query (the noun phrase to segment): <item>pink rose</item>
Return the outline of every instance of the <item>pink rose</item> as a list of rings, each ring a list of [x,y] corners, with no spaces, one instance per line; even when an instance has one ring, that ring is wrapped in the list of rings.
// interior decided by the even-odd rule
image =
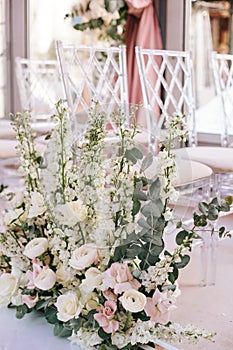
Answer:
[[[113,289],[115,294],[120,294],[124,292],[129,289],[134,289],[138,290],[140,288],[141,284],[135,279],[133,277],[132,273],[131,273],[127,264],[117,262],[112,264],[110,268],[104,272],[103,276],[103,283],[110,288]]]
[[[38,300],[38,295],[34,296],[26,295],[22,295],[22,299],[23,303],[27,305],[29,309],[30,308],[33,308],[36,304]]]
[[[117,295],[115,294],[114,293],[112,290],[109,289],[105,291],[104,290],[103,294],[105,298],[109,301],[112,301],[117,302]]]
[[[176,308],[173,299],[168,297],[167,292],[165,292],[161,293],[158,289],[154,293],[152,298],[147,298],[147,302],[144,308],[146,315],[150,317],[152,321],[157,323],[166,324],[169,322],[170,316],[170,312]]]
[[[104,306],[99,306],[97,309],[98,313],[95,314],[94,317],[97,322],[98,322],[99,326],[103,328],[103,330],[107,333],[112,333],[117,331],[119,327],[119,322],[115,320],[113,320],[113,318],[117,309],[117,306],[115,302],[113,301],[109,301],[109,300],[105,302]]]

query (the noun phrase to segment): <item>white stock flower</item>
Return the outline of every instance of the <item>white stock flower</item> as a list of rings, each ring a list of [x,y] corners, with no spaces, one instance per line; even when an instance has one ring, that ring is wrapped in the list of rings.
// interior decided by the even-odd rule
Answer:
[[[31,201],[28,213],[28,218],[31,218],[36,217],[43,214],[45,212],[46,208],[45,204],[44,203],[44,199],[42,195],[38,192],[32,192],[31,197]]]
[[[7,306],[11,300],[12,295],[13,296],[17,289],[18,284],[18,280],[14,275],[7,273],[3,273],[0,277],[0,307]]]
[[[79,200],[75,201],[73,201],[62,204],[56,206],[55,211],[56,214],[60,223],[64,225],[73,226],[79,222],[83,222],[87,217],[87,207]]]
[[[69,262],[70,266],[78,270],[82,270],[90,266],[94,263],[98,261],[99,257],[99,253],[97,247],[94,246],[90,244],[86,244],[74,250],[72,254],[71,258]]]
[[[134,289],[130,289],[124,292],[124,293],[119,299],[121,302],[125,310],[135,313],[139,312],[143,310],[145,305],[146,305],[147,300],[146,296],[142,293]]]
[[[38,237],[33,239],[26,245],[24,250],[23,253],[26,256],[31,259],[33,259],[40,256],[41,255],[48,249],[48,242],[46,238],[42,237]]]
[[[40,289],[43,290],[47,290],[51,289],[54,285],[56,281],[56,276],[55,272],[48,268],[44,268],[33,281],[35,286]]]
[[[4,223],[6,226],[10,225],[13,221],[18,219],[24,212],[25,211],[21,208],[17,209],[11,209],[6,212],[5,212],[3,220],[4,220]]]
[[[55,304],[58,310],[58,312],[57,316],[60,321],[66,322],[71,319],[73,318],[77,318],[79,315],[82,309],[82,305],[80,301],[75,293],[70,292],[70,293],[65,294],[61,295],[57,298],[57,302]]]

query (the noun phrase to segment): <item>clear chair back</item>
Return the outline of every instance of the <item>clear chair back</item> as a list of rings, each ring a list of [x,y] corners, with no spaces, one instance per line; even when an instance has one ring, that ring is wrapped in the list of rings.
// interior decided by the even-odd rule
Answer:
[[[124,111],[128,111],[128,89],[127,78],[126,55],[126,47],[122,45],[118,47],[102,47],[84,46],[68,45],[64,44],[60,41],[56,41],[56,48],[57,56],[60,64],[66,97],[71,113],[72,117],[81,118],[83,111],[87,111],[95,102],[93,101],[98,101],[99,106],[109,115],[113,112],[116,106],[120,106]]]
[[[221,145],[225,147],[229,145],[229,136],[233,131],[233,97],[232,99],[233,93],[233,55],[229,54],[220,54],[216,52],[212,52],[212,65],[213,69],[216,92],[217,96],[219,97],[223,112],[223,120],[221,134]]]
[[[157,111],[158,119],[156,122],[160,121],[160,125],[173,114],[176,113],[186,115],[187,125],[189,132],[189,145],[196,145],[196,131],[194,111],[195,111],[195,103],[192,73],[193,66],[190,52],[182,51],[157,50],[145,49],[137,46],[135,49],[137,61],[142,89],[144,105],[150,110]],[[148,118],[147,125],[152,128],[151,119],[148,112]]]
[[[55,111],[55,105],[58,101],[60,99],[64,98],[64,92],[60,74],[58,62],[55,60],[34,60],[17,57],[16,60],[16,76],[22,110],[30,110],[31,112],[33,121],[49,121],[50,117]]]

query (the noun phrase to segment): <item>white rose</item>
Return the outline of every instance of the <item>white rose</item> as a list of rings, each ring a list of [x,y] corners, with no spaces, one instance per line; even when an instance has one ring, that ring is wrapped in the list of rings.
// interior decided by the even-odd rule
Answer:
[[[44,199],[42,195],[38,192],[32,192],[31,197],[31,201],[28,213],[28,218],[31,218],[36,217],[43,214],[45,212],[46,208],[44,204]]]
[[[91,293],[86,293],[85,295],[81,295],[81,301],[83,305],[84,305],[86,310],[89,311],[95,309],[99,306],[99,299],[97,294],[93,292]]]
[[[82,270],[90,266],[94,263],[98,261],[99,255],[98,250],[95,246],[86,244],[74,250],[72,254],[71,258],[69,262],[70,266],[78,270]]]
[[[102,284],[103,279],[102,276],[102,272],[96,268],[95,267],[91,267],[86,271],[85,276],[86,278],[84,279],[79,287],[82,294],[83,295],[89,294],[90,293],[96,288],[100,287]]]
[[[124,292],[124,294],[118,299],[122,302],[122,306],[126,309],[125,310],[135,313],[139,312],[143,310],[145,305],[146,305],[147,300],[146,296],[142,293],[137,291],[134,289],[130,289]]]
[[[34,285],[38,288],[42,290],[47,290],[51,289],[54,285],[56,281],[56,276],[55,272],[50,269],[43,269],[39,274],[34,280]]]
[[[57,316],[60,321],[66,322],[71,319],[73,318],[77,318],[79,315],[81,311],[82,307],[81,303],[76,294],[72,293],[68,293],[58,297],[57,301],[55,304],[58,310],[58,312]]]
[[[11,300],[11,298],[14,294],[16,291],[18,284],[18,279],[14,276],[11,274],[7,273],[3,273],[0,277],[0,306],[7,306]]]
[[[47,239],[42,237],[38,237],[31,240],[25,247],[23,254],[28,257],[28,258],[33,259],[40,256],[41,255],[48,249],[48,243]]]
[[[83,222],[86,219],[87,215],[87,208],[85,205],[84,206],[80,200],[76,200],[78,201],[67,202],[69,203],[57,205],[55,209],[56,214],[59,218],[59,220],[62,224],[70,226],[73,226],[79,222]]]

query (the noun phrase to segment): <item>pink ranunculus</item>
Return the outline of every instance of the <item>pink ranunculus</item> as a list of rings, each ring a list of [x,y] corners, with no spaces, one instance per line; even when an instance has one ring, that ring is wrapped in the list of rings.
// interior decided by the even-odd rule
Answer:
[[[98,322],[99,326],[103,328],[103,330],[107,333],[112,333],[117,331],[119,327],[119,322],[115,320],[113,320],[113,318],[117,309],[117,306],[115,302],[113,301],[107,300],[104,305],[105,306],[99,306],[97,309],[98,313],[95,314],[94,317],[97,322]]]
[[[70,266],[78,270],[83,270],[92,265],[97,263],[99,259],[99,251],[96,246],[89,244],[85,244],[80,247],[75,249],[72,254],[71,258],[69,262]]]
[[[54,271],[47,266],[43,266],[43,268],[41,272],[39,274],[34,280],[34,283],[37,288],[45,291],[51,289],[54,285],[56,282],[56,275]]]
[[[26,273],[27,278],[28,276],[29,281],[27,285],[28,290],[29,289],[33,289],[36,287],[43,290],[48,290],[52,288],[56,281],[56,274],[47,266],[41,266],[38,259],[34,259],[33,262],[33,270],[28,270]]]
[[[157,323],[166,324],[169,322],[170,318],[170,314],[172,310],[176,309],[176,307],[174,304],[174,300],[168,296],[167,292],[162,292],[162,293],[157,289],[154,294],[152,298],[147,298],[147,302],[144,308],[146,315],[150,317],[152,321]]]
[[[132,288],[138,290],[141,286],[139,282],[135,279],[133,277],[132,273],[131,273],[127,264],[123,263],[115,262],[117,263],[113,263],[109,269],[105,271],[103,279],[103,283],[107,286],[112,289],[114,289],[114,293],[117,294],[123,293],[125,291]]]
[[[41,265],[40,264],[38,259],[34,259],[33,262],[33,271],[29,270],[26,273],[27,278],[28,276],[29,281],[27,285],[27,288],[30,289],[34,289],[35,287],[34,281],[39,274],[41,273],[42,269]]]
[[[26,295],[22,295],[22,299],[23,303],[27,305],[29,309],[30,308],[33,308],[36,304],[38,300],[38,295],[34,296]]]

